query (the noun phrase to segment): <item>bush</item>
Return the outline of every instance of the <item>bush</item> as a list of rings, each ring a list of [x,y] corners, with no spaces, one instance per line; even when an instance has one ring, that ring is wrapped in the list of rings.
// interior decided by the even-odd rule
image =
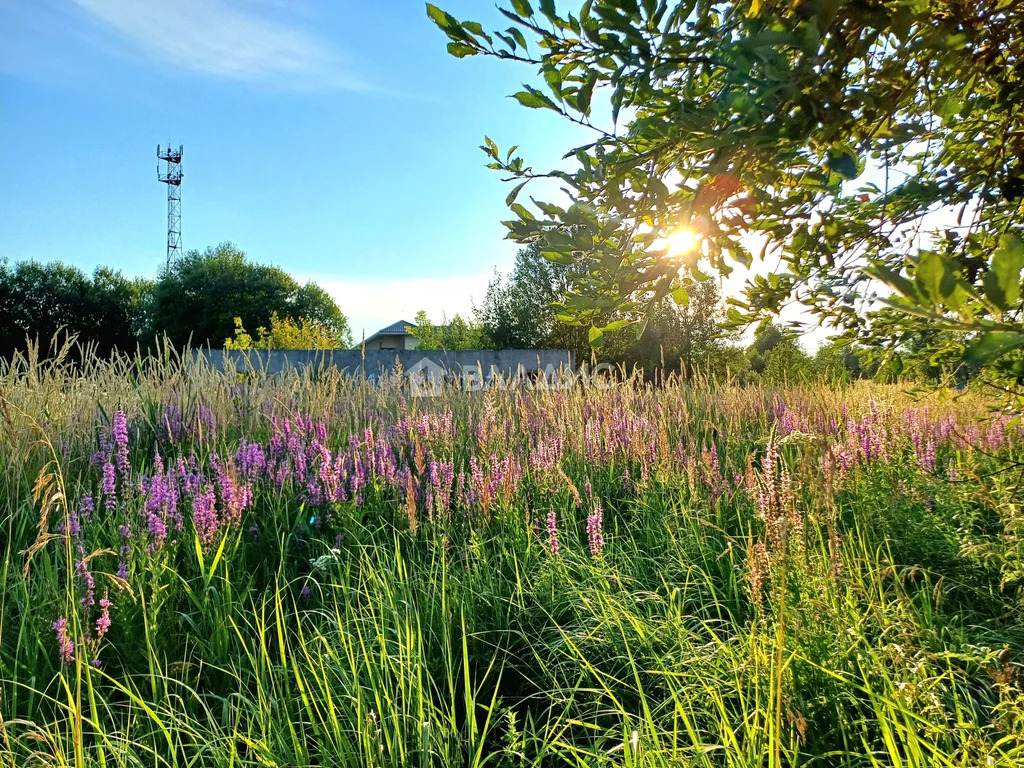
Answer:
[[[336,334],[317,320],[308,321],[301,317],[296,321],[289,317],[280,319],[276,311],[272,313],[270,331],[260,325],[255,339],[246,331],[240,318],[235,319],[236,327],[234,337],[225,339],[223,348],[245,350],[249,349],[268,350],[278,349],[295,350],[313,350],[336,349],[343,346]]]

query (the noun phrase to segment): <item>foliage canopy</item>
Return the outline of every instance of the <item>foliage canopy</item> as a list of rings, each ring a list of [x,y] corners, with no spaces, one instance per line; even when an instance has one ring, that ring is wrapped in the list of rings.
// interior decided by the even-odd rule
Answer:
[[[925,329],[953,331],[935,336],[938,354],[955,347],[962,360],[1019,383],[1024,375],[1021,274],[1024,263],[1024,4],[1016,0],[798,0],[791,2],[752,0],[586,0],[573,13],[556,10],[554,0],[515,0],[500,9],[513,26],[491,34],[428,3],[427,14],[450,37],[449,52],[458,57],[482,54],[534,65],[540,78],[513,97],[525,107],[550,110],[594,131],[594,141],[567,151],[575,170],[533,168],[511,148],[503,153],[489,137],[484,147],[492,166],[517,184],[506,200],[517,217],[507,223],[512,239],[540,245],[547,258],[575,265],[578,277],[567,308],[578,321],[595,324],[608,307],[647,310],[672,291],[678,272],[694,282],[772,257],[776,270],[753,269],[741,296],[730,297],[729,321],[740,325],[775,313],[788,302],[799,301],[822,323],[871,343],[896,348]],[[532,208],[517,202],[524,185],[541,176],[560,180],[570,205],[535,200]],[[701,234],[700,248],[678,258],[669,253],[662,239],[682,225]]]
[[[159,335],[165,334],[173,345],[180,346],[187,344],[220,346],[226,338],[234,335],[237,317],[245,327],[267,326],[275,312],[284,317],[302,318],[309,322],[317,322],[337,338],[337,346],[351,346],[351,335],[347,320],[330,296],[321,288],[312,283],[302,286],[280,268],[250,262],[243,252],[229,242],[202,252],[193,250],[166,268],[160,275],[152,293],[151,320],[153,331]]]
[[[247,332],[240,318],[235,318],[235,335],[224,340],[224,349],[253,350],[322,350],[339,348],[340,342],[336,334],[318,320],[307,320],[301,316],[297,321],[290,317],[280,318],[275,310],[271,316],[269,329],[264,326],[258,326],[255,338]]]
[[[56,262],[44,265],[30,260],[11,265],[0,259],[0,358],[8,358],[38,340],[40,353],[45,355],[47,345],[61,331],[104,358],[116,351],[128,353],[141,346],[143,350],[164,337],[179,348],[190,342],[218,347],[236,332],[235,319],[241,323],[241,335],[232,342],[246,344],[244,327],[271,328],[251,343],[276,348],[332,348],[352,346],[348,320],[326,290],[312,282],[301,285],[279,268],[251,263],[242,251],[227,242],[205,252],[193,251],[162,271],[157,281],[142,278],[130,279],[107,267],[97,267],[91,278],[75,267]]]
[[[440,325],[435,325],[430,319],[426,311],[422,310],[417,313],[414,326],[408,326],[410,334],[418,340],[417,348],[423,350],[463,350],[486,349],[493,347],[493,343],[488,337],[484,329],[479,323],[464,319],[457,313],[450,319],[443,317]]]
[[[627,371],[637,367],[652,373],[657,368],[690,372],[728,367],[720,359],[725,350],[720,295],[714,281],[706,281],[691,288],[685,305],[680,306],[667,297],[650,308],[647,314],[646,333],[638,341],[626,326],[637,318],[635,312],[609,310],[601,315],[601,333],[572,323],[572,317],[563,312],[576,275],[572,274],[575,267],[546,259],[537,244],[532,244],[517,253],[514,271],[504,279],[497,277],[490,283],[486,296],[476,312],[484,330],[497,348],[565,348],[573,351],[579,361],[590,359],[594,346],[598,360],[623,365]]]
[[[103,267],[97,268],[91,278],[77,268],[56,262],[45,264],[29,261],[10,265],[0,260],[0,357],[8,358],[17,350],[24,349],[27,340],[39,340],[43,347],[62,329],[71,334],[77,334],[82,342],[94,345],[94,352],[105,357],[116,349],[128,353],[136,348],[137,335],[145,322],[144,300],[152,285],[144,279],[129,280],[119,272]]]

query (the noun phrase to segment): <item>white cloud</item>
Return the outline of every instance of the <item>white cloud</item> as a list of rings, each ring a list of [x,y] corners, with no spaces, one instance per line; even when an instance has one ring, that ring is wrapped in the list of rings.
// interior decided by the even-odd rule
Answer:
[[[72,0],[75,4],[97,21],[115,30],[136,54],[212,76],[251,81],[297,90],[328,88],[363,90],[370,86],[352,72],[341,55],[323,40],[295,25],[293,20],[281,12],[281,4],[242,3],[237,0],[180,0],[170,3],[154,0]]]
[[[309,275],[295,276],[299,281],[312,280],[334,297],[342,311],[349,319],[355,340],[360,340],[364,332],[367,337],[381,328],[399,320],[414,321],[417,311],[425,310],[433,321],[439,322],[444,314],[450,318],[457,313],[468,319],[472,311],[472,304],[482,302],[493,272],[446,277],[395,277],[384,275],[354,279],[341,279],[325,276]]]

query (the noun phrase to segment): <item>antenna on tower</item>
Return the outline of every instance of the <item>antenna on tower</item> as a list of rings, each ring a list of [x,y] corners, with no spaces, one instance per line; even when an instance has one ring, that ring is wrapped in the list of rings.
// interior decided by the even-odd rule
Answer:
[[[168,198],[167,265],[181,257],[181,205],[180,188],[183,174],[181,169],[183,146],[173,150],[170,146],[163,150],[158,144],[157,153],[158,160],[157,171],[157,177],[160,182],[167,184]],[[162,173],[159,161],[164,161],[165,165]]]

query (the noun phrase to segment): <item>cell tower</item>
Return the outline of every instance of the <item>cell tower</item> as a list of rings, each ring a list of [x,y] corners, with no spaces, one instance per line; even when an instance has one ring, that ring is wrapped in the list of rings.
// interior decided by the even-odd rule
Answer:
[[[167,184],[168,195],[167,254],[167,261],[168,265],[181,256],[181,201],[180,188],[183,175],[181,167],[183,150],[183,145],[175,150],[169,146],[163,150],[158,144],[157,153],[158,160],[157,175],[159,182]],[[165,166],[162,172],[159,161],[164,161]]]

